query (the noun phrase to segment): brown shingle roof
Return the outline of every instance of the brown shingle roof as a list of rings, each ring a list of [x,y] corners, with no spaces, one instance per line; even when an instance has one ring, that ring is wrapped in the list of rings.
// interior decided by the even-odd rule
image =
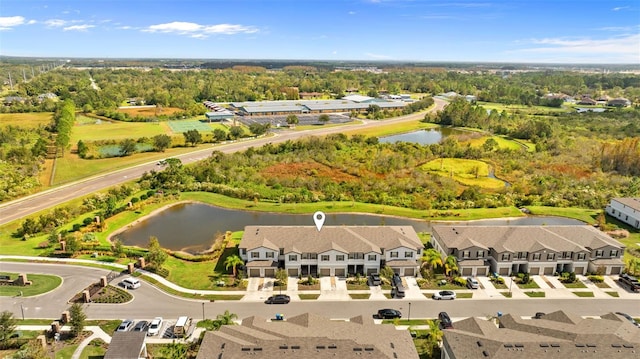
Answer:
[[[219,331],[206,333],[196,359],[213,358],[237,358],[250,356],[254,358],[280,359],[287,358],[354,358],[391,359],[418,358],[418,354],[408,331],[398,331],[391,325],[376,325],[371,318],[356,317],[348,321],[334,321],[311,313],[307,313],[281,321],[273,322],[257,316],[244,319],[240,326],[225,326]]]
[[[433,226],[433,231],[442,240],[445,247],[461,250],[468,248],[469,243],[478,243],[485,247],[494,248],[498,253],[507,252],[535,252],[543,248],[547,248],[556,252],[569,251],[573,252],[586,251],[607,246],[621,247],[620,243],[589,225],[579,226],[442,226]]]
[[[274,249],[283,248],[285,253],[296,251],[300,253],[322,253],[333,249],[345,253],[368,253],[372,252],[381,253],[381,247],[388,250],[403,246],[416,249],[424,247],[412,226],[324,226],[320,232],[313,226],[246,226],[239,247],[250,250],[262,247],[266,247]]]
[[[640,331],[632,324],[612,314],[605,315],[598,319],[585,319],[563,312],[554,312],[546,315],[541,319],[524,319],[507,314],[500,318],[500,329],[492,322],[471,318],[455,323],[454,328],[444,331],[444,346],[454,358],[534,358],[538,357],[564,359],[605,358],[635,358],[640,356]]]
[[[141,351],[145,344],[146,332],[119,332],[117,331],[113,333],[107,352],[105,354],[104,359],[139,359]]]

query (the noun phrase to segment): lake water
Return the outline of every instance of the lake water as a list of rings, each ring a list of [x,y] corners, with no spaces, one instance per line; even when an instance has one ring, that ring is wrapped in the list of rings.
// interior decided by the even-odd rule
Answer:
[[[116,235],[126,245],[134,245],[146,248],[150,236],[156,236],[163,247],[173,250],[181,250],[192,253],[196,253],[208,249],[212,244],[217,233],[242,230],[248,225],[314,225],[311,214],[298,215],[235,210],[195,203],[183,203],[171,207],[158,214],[138,223]],[[409,219],[378,215],[356,214],[337,214],[327,213],[324,225],[332,226],[341,225],[412,225],[417,232],[431,231],[431,222],[422,220]],[[575,225],[584,223],[576,220],[558,217],[523,217],[515,219],[497,219],[466,222],[454,222],[461,225]]]
[[[438,129],[420,130],[401,134],[383,137],[379,137],[379,142],[384,143],[406,142],[415,143],[423,145],[436,144],[441,142],[447,136],[460,132],[453,129],[447,128],[436,128]]]

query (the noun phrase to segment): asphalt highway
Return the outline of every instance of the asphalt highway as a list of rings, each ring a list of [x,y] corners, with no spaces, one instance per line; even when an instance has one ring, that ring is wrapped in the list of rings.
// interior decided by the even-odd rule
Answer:
[[[84,195],[139,178],[143,174],[152,170],[158,170],[158,164],[155,161],[96,176],[61,186],[6,203],[0,204],[0,226],[37,212],[60,204]],[[366,121],[360,124],[322,128],[314,130],[280,132],[275,136],[263,137],[258,139],[239,141],[222,145],[214,145],[210,148],[197,150],[186,154],[174,156],[186,164],[198,161],[207,158],[214,150],[229,153],[245,150],[250,147],[259,147],[267,143],[278,143],[290,140],[295,140],[309,136],[318,136],[362,129],[366,129],[382,125],[415,121],[424,118],[425,112],[418,113],[382,121]],[[441,110],[446,105],[446,101],[435,98],[435,107],[430,112]]]

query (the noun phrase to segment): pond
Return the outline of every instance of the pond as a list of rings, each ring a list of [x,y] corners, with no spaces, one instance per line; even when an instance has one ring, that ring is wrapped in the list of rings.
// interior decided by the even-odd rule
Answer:
[[[156,236],[163,247],[173,250],[181,250],[191,253],[196,253],[209,249],[218,233],[243,230],[246,225],[314,225],[311,214],[300,215],[237,210],[228,209],[197,203],[182,203],[171,207],[128,228],[116,235],[125,245],[131,245],[146,247],[150,236]],[[341,213],[342,214],[327,213],[324,225],[328,226],[345,225],[412,225],[417,232],[431,231],[431,222],[422,220],[402,218],[380,215]],[[524,217],[515,219],[499,219],[468,222],[446,222],[462,225],[575,225],[584,224],[576,220],[558,217]]]
[[[401,134],[383,137],[379,137],[379,142],[384,143],[407,142],[415,143],[423,145],[427,145],[440,143],[445,138],[453,134],[459,134],[461,131],[449,128],[434,128],[436,129],[420,130]]]

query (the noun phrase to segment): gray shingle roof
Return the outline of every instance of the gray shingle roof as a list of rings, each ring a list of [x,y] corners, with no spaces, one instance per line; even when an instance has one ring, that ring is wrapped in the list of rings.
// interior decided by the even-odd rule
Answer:
[[[626,206],[636,210],[636,211],[640,211],[640,197],[628,197],[626,198],[613,198],[612,200],[616,201]]]
[[[444,331],[445,348],[452,352],[454,358],[534,358],[538,357],[563,359],[604,358],[633,358],[640,357],[640,331],[632,324],[614,314],[607,314],[598,319],[586,319],[560,311],[545,315],[540,319],[524,319],[507,314],[500,318],[500,328],[491,322],[475,318],[471,318],[454,323],[454,329]]]
[[[346,253],[381,253],[381,247],[388,250],[403,246],[416,249],[424,247],[412,226],[324,226],[320,232],[313,226],[246,226],[239,247],[249,250],[264,247],[276,250],[283,248],[285,254],[290,252],[303,253],[322,253],[334,249]]]
[[[139,359],[142,349],[145,344],[146,332],[116,332],[113,333],[112,338],[107,351],[105,354],[104,359]]]

